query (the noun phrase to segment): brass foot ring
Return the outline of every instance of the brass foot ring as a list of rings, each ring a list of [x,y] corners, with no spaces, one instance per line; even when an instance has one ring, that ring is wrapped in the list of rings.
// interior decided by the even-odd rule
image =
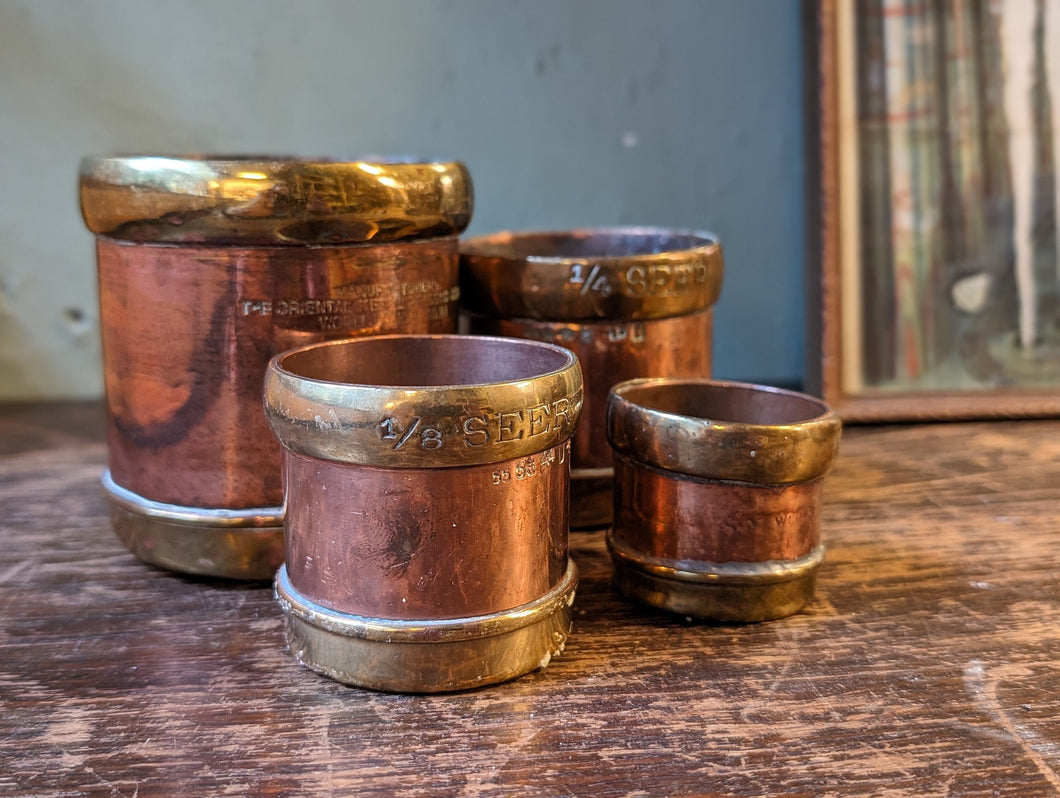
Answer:
[[[243,580],[270,580],[284,559],[284,539],[282,507],[271,507],[234,510],[189,507],[152,501],[116,484],[108,470],[102,476],[102,485],[109,502],[112,527],[123,544],[143,562],[187,574]]]
[[[818,569],[824,557],[824,547],[820,544],[803,557],[788,561],[744,562],[719,563],[659,560],[631,551],[615,541],[609,529],[607,543],[614,565],[613,581],[617,590],[629,598],[663,610],[692,617],[732,622],[758,622],[786,617],[800,611],[812,598]]]
[[[330,609],[305,598],[291,585],[285,566],[276,575],[275,592],[287,621],[287,641],[293,655],[308,668],[346,684],[387,692],[432,693],[465,690],[506,681],[543,667],[562,652],[571,626],[572,608],[577,582],[577,569],[571,560],[561,583],[539,599],[510,610],[482,616],[437,620],[399,620],[363,617]]]

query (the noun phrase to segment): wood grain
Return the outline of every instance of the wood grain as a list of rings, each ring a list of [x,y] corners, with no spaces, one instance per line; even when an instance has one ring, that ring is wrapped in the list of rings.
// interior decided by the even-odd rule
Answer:
[[[141,565],[110,532],[98,480],[105,458],[98,406],[43,405],[0,410],[0,795],[511,795],[684,796],[697,795],[1056,795],[1060,789],[1060,422],[1030,421],[848,429],[837,465],[824,484],[823,535],[829,550],[812,606],[790,619],[748,626],[696,623],[629,605],[609,588],[610,567],[600,533],[574,533],[573,549],[582,573],[574,630],[565,653],[543,672],[474,693],[428,697],[377,694],[341,686],[299,667],[283,648],[281,619],[269,588],[183,578]]]

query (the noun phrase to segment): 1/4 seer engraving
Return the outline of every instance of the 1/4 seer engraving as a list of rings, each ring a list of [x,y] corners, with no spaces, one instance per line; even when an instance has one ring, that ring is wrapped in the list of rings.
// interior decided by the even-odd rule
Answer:
[[[649,297],[671,298],[688,295],[707,282],[709,276],[707,266],[701,262],[693,264],[658,264],[629,266],[625,274],[627,295],[634,298]]]
[[[675,263],[636,264],[619,273],[607,270],[599,264],[575,263],[570,265],[569,285],[576,288],[581,295],[595,294],[605,298],[617,291],[623,295],[633,298],[655,297],[662,298],[674,298],[689,295],[707,283],[710,277],[708,266],[703,263],[686,264]]]
[[[586,295],[592,292],[606,298],[612,293],[613,289],[606,273],[602,273],[601,265],[595,264],[590,268],[587,277],[584,273],[587,264],[576,263],[571,265],[571,271],[568,283],[578,287],[580,294]]]

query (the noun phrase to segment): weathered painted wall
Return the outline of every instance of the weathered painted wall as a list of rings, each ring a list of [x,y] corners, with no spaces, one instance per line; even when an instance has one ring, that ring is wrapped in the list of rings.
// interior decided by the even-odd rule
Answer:
[[[152,0],[0,0],[0,398],[96,396],[102,393],[92,240],[80,222],[76,198],[76,170],[81,155],[120,152],[256,152],[319,155],[407,154],[465,160],[475,178],[477,205],[471,233],[507,228],[555,228],[603,224],[658,224],[714,230],[726,244],[728,275],[715,319],[715,374],[731,378],[794,382],[803,375],[804,189],[799,4],[790,0],[672,0],[663,4],[625,0],[444,1],[382,0],[255,0],[159,2]]]

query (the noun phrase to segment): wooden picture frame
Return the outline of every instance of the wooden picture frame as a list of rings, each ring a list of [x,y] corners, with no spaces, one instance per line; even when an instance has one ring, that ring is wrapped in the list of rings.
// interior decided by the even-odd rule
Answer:
[[[1029,44],[1033,73],[1027,80],[1032,127],[1029,137],[1010,136],[1011,97],[1020,95],[1020,85],[1006,85],[1015,70],[992,71],[1018,50],[1001,48],[1017,27],[996,9],[1010,0],[908,4],[887,0],[821,0],[806,4],[811,59],[817,68],[809,80],[811,193],[817,212],[811,233],[811,263],[820,268],[810,286],[811,301],[807,387],[828,401],[847,422],[1060,416],[1060,275],[1056,212],[1060,204],[1060,100],[1060,70],[1044,75],[1042,39],[1046,28],[1060,30],[1060,0],[1024,3],[1038,14]],[[1016,278],[1020,258],[1026,273],[1027,245],[1013,232],[1027,213],[1025,181],[1012,188],[1029,141],[1033,149],[1031,185],[1034,218],[1031,274],[1041,278],[1028,301]],[[1046,120],[1041,100],[1048,89],[1057,113]],[[911,65],[893,55],[914,52]],[[1028,325],[1024,308],[1036,310]],[[1047,27],[1041,14],[1054,14]],[[913,13],[936,15],[913,20]],[[932,108],[941,96],[947,105]]]

